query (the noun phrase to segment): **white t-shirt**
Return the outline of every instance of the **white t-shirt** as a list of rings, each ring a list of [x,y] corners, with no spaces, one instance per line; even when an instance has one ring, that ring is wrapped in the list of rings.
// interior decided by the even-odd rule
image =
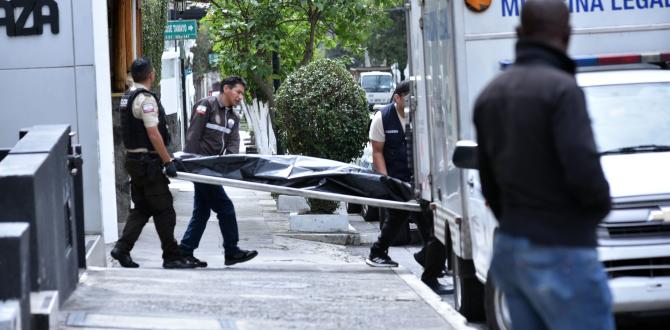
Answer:
[[[371,124],[369,132],[369,139],[373,141],[381,142],[385,142],[385,135],[381,113],[381,111],[377,111],[374,115]],[[400,116],[396,110],[395,112],[399,119],[404,132],[405,128],[405,118]]]

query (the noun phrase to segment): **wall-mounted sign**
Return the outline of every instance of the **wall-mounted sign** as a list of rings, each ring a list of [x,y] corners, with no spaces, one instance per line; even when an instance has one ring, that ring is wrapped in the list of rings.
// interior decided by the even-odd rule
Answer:
[[[197,35],[197,24],[196,20],[175,20],[173,21],[168,21],[166,27],[164,35],[166,40],[175,40],[192,39],[196,39]]]
[[[20,36],[39,35],[43,34],[44,25],[49,24],[51,28],[51,34],[59,34],[59,12],[57,3],[53,0],[0,0],[0,27],[5,26],[7,35],[11,37],[16,36]],[[31,18],[32,24],[27,24]],[[45,15],[45,8],[49,10]]]

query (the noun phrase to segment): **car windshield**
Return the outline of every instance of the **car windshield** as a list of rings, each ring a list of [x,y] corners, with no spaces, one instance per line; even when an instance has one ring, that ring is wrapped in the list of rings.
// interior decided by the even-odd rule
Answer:
[[[670,146],[670,82],[659,82],[657,83],[649,83],[593,86],[584,88],[588,109],[592,122],[596,142],[600,152],[610,152],[621,148],[635,149],[641,146],[640,150],[649,150],[653,147]]]
[[[361,85],[363,89],[367,92],[392,92],[392,81],[391,76],[387,75],[369,75],[367,76],[362,76],[361,81]]]

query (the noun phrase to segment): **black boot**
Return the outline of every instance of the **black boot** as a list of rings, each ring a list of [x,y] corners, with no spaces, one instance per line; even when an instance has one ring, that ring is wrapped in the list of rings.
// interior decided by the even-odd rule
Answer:
[[[129,253],[127,253],[123,252],[116,248],[112,248],[114,249],[110,253],[112,257],[113,258],[119,262],[122,267],[127,268],[138,268],[139,264],[135,263],[132,259]]]
[[[425,268],[424,262],[425,260],[424,250],[423,249],[413,254],[415,261],[420,265]],[[445,264],[438,277],[441,278],[452,275],[451,270],[450,272]]]
[[[195,267],[200,267],[204,268],[208,266],[208,263],[205,261],[201,260],[197,258],[192,255],[184,255],[183,258],[185,262],[191,263],[195,265]]]
[[[239,250],[235,253],[231,254],[226,254],[225,257],[225,265],[227,266],[234,265],[234,264],[248,261],[252,259],[258,255],[258,252],[254,250]]]
[[[442,285],[437,279],[432,279],[428,280],[422,280],[427,286],[433,290],[436,294],[441,295],[452,294],[453,292],[453,287],[449,286]]]
[[[164,260],[163,264],[163,268],[170,269],[191,269],[196,267],[195,263],[191,263],[182,258],[177,258],[179,259],[169,260]]]

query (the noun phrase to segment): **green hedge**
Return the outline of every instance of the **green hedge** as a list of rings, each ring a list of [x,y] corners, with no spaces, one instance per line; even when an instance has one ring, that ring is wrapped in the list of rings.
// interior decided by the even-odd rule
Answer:
[[[314,61],[289,75],[278,91],[276,97],[276,107],[278,130],[278,135],[290,153],[330,159],[345,162],[350,162],[361,155],[367,141],[369,117],[364,90],[356,83],[350,73],[335,61],[324,59]]]
[[[340,64],[332,60],[324,59],[314,61],[289,75],[277,92],[276,99],[276,108],[278,136],[290,153],[329,159],[345,162],[350,162],[361,155],[366,142],[369,118],[364,90],[356,83],[350,73]],[[312,213],[332,213],[338,208],[338,202],[308,199]]]

